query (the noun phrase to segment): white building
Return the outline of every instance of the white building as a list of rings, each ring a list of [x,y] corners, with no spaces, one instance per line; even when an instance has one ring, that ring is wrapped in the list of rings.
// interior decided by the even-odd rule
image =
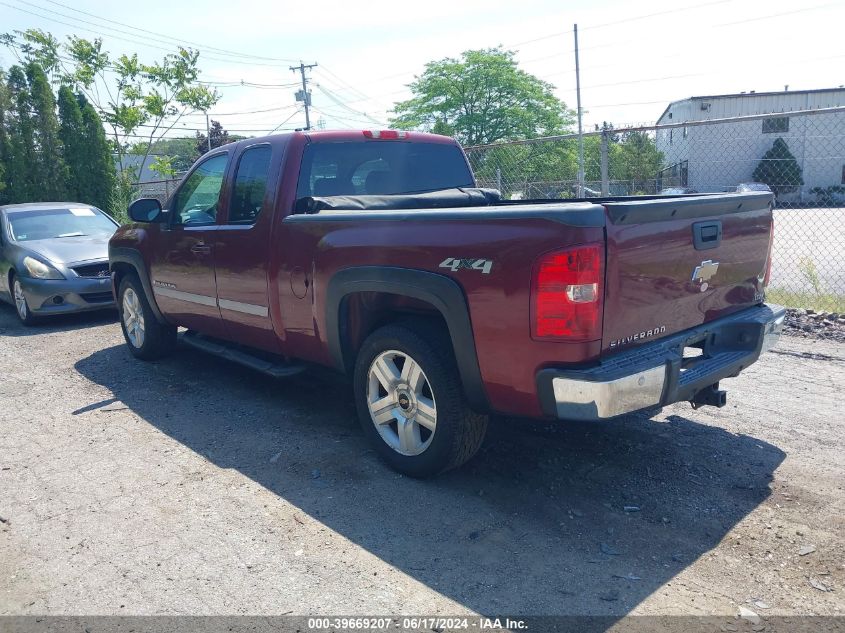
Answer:
[[[666,169],[662,175],[664,184],[687,186],[702,192],[733,190],[738,183],[753,181],[752,174],[767,150],[771,149],[776,138],[782,138],[802,168],[803,186],[781,196],[784,200],[807,200],[814,196],[810,192],[813,188],[845,185],[845,111],[833,113],[768,118],[736,122],[720,122],[707,125],[692,125],[657,131],[656,141],[658,149],[663,152]],[[818,90],[747,93],[694,97],[670,103],[658,121],[659,125],[757,115],[762,115],[845,106],[845,87]]]

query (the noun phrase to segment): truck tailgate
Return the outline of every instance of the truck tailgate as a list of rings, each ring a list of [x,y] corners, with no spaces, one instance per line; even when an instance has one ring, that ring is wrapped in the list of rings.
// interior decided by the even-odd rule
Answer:
[[[771,193],[752,193],[627,201],[606,203],[607,258],[602,353],[616,352],[703,324],[761,302],[772,228]]]

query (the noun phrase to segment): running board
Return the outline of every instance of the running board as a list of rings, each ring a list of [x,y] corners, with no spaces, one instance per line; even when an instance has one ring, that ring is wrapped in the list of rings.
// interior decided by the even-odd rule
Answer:
[[[280,360],[276,361],[266,359],[247,351],[241,346],[202,335],[192,331],[188,331],[179,336],[182,343],[199,350],[233,362],[276,378],[289,377],[303,372],[307,366],[300,364],[286,363]]]

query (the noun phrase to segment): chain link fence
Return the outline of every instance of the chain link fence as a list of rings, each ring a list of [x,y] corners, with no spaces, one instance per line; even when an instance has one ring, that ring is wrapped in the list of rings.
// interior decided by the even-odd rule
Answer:
[[[743,185],[751,189],[770,187],[776,198],[772,277],[769,294],[772,300],[790,305],[845,314],[845,107],[616,129],[596,130],[583,134],[584,177],[579,180],[578,155],[579,138],[576,134],[465,148],[480,186],[496,188],[508,199],[565,198],[682,193],[731,192]]]
[[[178,178],[159,180],[154,180],[135,183],[137,190],[137,197],[144,197],[157,198],[163,205],[181,181],[181,177]]]

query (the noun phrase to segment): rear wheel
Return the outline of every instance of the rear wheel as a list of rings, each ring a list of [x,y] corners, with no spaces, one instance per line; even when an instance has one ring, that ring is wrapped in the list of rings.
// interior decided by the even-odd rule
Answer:
[[[158,322],[153,313],[139,280],[133,275],[128,275],[120,282],[118,302],[121,326],[127,344],[132,354],[137,357],[144,360],[154,360],[167,355],[175,349],[177,331],[176,327]]]
[[[476,453],[483,440],[488,418],[471,410],[466,402],[448,337],[426,323],[386,325],[375,331],[366,339],[357,357],[354,375],[355,400],[362,428],[382,457],[395,469],[410,476],[419,477],[431,476],[461,465]]]
[[[29,326],[34,325],[37,321],[37,317],[31,312],[21,284],[19,278],[13,272],[11,278],[12,293],[16,312],[22,324]]]

